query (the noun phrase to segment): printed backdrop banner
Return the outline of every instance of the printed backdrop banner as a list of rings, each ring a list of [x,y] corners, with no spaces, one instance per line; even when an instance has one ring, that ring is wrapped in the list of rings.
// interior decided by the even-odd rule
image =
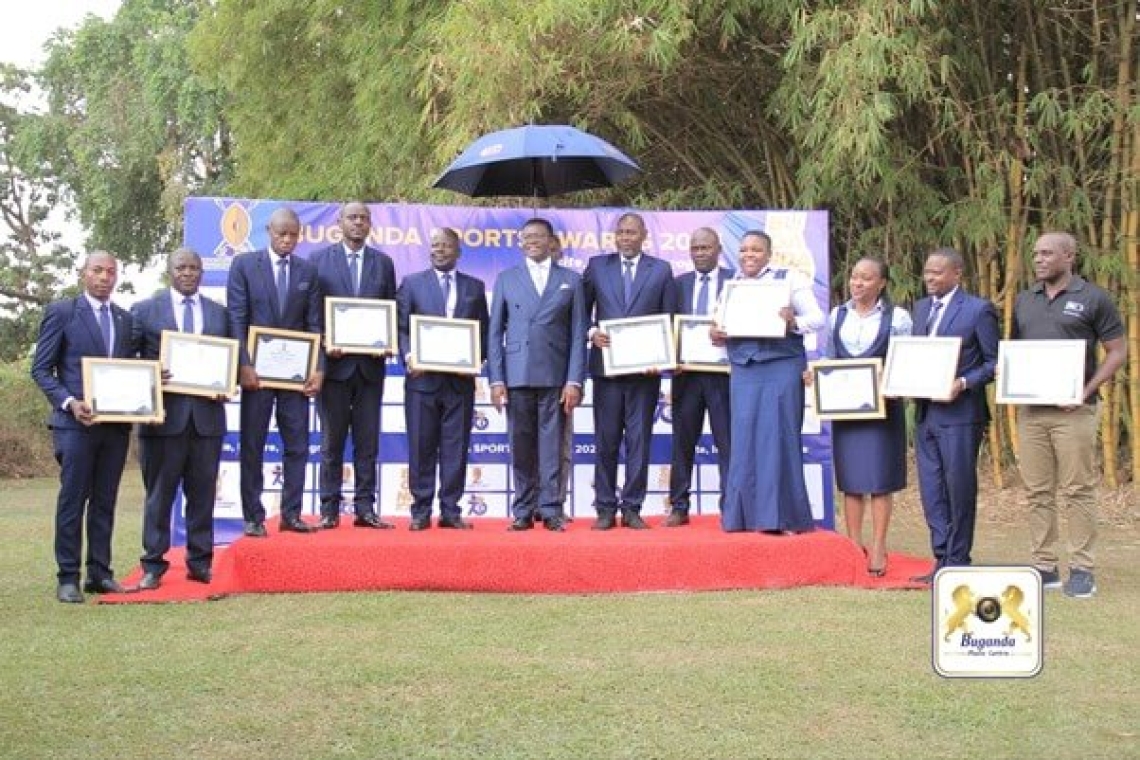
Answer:
[[[582,273],[590,256],[615,250],[613,231],[625,208],[545,209],[383,204],[369,204],[372,220],[371,244],[393,258],[398,279],[429,266],[430,232],[444,226],[458,230],[463,244],[459,269],[485,281],[489,300],[496,274],[522,260],[518,235],[526,220],[536,214],[551,221],[563,245],[562,265]],[[735,269],[740,239],[747,230],[762,229],[773,238],[773,264],[795,268],[811,278],[821,310],[828,312],[828,219],[825,211],[640,211],[649,229],[646,250],[670,262],[676,275],[692,270],[688,240],[693,230],[707,226],[719,232],[724,252],[721,263]],[[268,242],[266,229],[271,212],[286,204],[302,219],[301,239],[295,254],[306,257],[320,248],[339,242],[339,204],[220,198],[190,198],[185,205],[185,244],[204,257],[203,291],[223,303],[229,266],[235,255],[264,248]],[[467,483],[462,505],[466,516],[508,517],[512,488],[505,416],[493,410],[485,377],[479,378]],[[408,516],[411,499],[408,484],[406,429],[403,408],[403,368],[392,358],[384,391],[380,442],[379,507],[385,516]],[[808,411],[804,415],[803,464],[814,515],[820,525],[834,526],[830,430]],[[241,534],[237,400],[227,407],[228,431],[223,448],[215,513],[217,543],[227,543]],[[589,382],[583,405],[574,415],[573,471],[566,511],[577,517],[593,517],[593,421]],[[670,381],[665,378],[655,421],[647,499],[642,514],[667,513],[671,439]],[[693,472],[693,510],[702,513],[716,513],[720,486],[716,450],[706,425]],[[279,510],[282,444],[273,426],[266,447],[264,504],[271,515]],[[304,512],[318,514],[319,423],[314,404],[310,416],[310,459],[306,478]],[[351,442],[346,457],[343,508],[351,508]],[[180,503],[176,508],[175,541],[185,541]],[[810,358],[817,357],[821,349],[814,335],[805,339]]]

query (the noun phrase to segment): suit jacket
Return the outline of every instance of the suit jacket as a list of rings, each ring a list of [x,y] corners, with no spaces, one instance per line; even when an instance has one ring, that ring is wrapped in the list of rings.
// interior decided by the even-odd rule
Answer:
[[[522,263],[500,273],[495,282],[490,317],[488,344],[488,374],[492,384],[501,383],[509,387],[561,388],[568,383],[583,384],[585,375],[586,315],[581,278],[576,272],[552,263],[544,292],[540,295],[536,289],[526,264]]]
[[[95,313],[84,295],[51,303],[47,306],[41,325],[31,368],[31,376],[44,393],[51,405],[50,428],[80,428],[84,427],[71,414],[62,410],[61,406],[69,396],[82,401],[86,396],[82,374],[82,359],[87,356],[109,357]],[[116,305],[110,304],[113,327],[114,358],[130,358],[135,355],[132,346],[132,318],[129,312]]]
[[[388,300],[395,299],[396,281],[393,261],[387,254],[368,246],[363,247],[360,268],[360,294],[354,293],[349,265],[343,243],[338,243],[313,253],[308,260],[316,269],[322,297],[322,318],[323,314],[323,298],[328,297],[355,297]],[[350,354],[337,358],[327,358],[325,368],[326,378],[343,381],[349,379],[358,368],[365,378],[373,382],[383,382],[386,372],[386,358],[354,354]]]
[[[671,314],[676,302],[672,269],[667,262],[648,254],[642,254],[635,271],[630,302],[625,303],[621,259],[621,254],[612,253],[595,256],[589,260],[583,279],[586,313],[591,315],[594,326],[602,320],[661,314]],[[590,352],[589,371],[594,378],[605,378],[602,350],[593,347]]]
[[[141,424],[138,428],[140,436],[146,437],[182,435],[189,431],[191,424],[200,436],[223,436],[226,431],[224,403],[207,398],[177,393],[164,393],[165,421],[160,424]],[[161,335],[164,330],[178,331],[178,324],[169,290],[164,289],[149,299],[136,303],[132,308],[133,328],[132,343],[139,356],[145,359],[156,359],[160,357]],[[220,337],[230,337],[229,321],[225,307],[199,293],[203,322],[201,334]]]
[[[289,284],[284,313],[279,309],[276,285],[276,254],[265,249],[250,253],[239,254],[232,262],[227,283],[227,304],[233,337],[241,344],[241,364],[250,365],[247,347],[249,327],[258,326],[320,333],[322,328],[322,301],[317,272],[310,262],[291,254]],[[320,351],[320,367],[324,367],[324,352]]]
[[[674,279],[674,291],[675,301],[671,311],[675,314],[688,315],[693,313],[693,305],[695,294],[695,288],[697,284],[697,272],[693,271],[680,275]],[[710,310],[714,308],[726,281],[730,280],[735,275],[731,269],[722,266],[717,269],[718,275],[716,293],[709,293],[709,302]]]
[[[405,277],[396,293],[398,309],[400,359],[405,360],[411,350],[410,331],[410,320],[412,315],[447,316],[441,285],[433,267]],[[476,320],[480,323],[479,332],[481,352],[480,363],[486,358],[488,342],[489,316],[487,304],[485,283],[479,279],[455,270],[454,279],[456,298],[453,317]],[[405,379],[405,389],[430,393],[436,391],[446,381],[464,380],[458,376],[439,372],[424,372],[415,376],[407,375]]]
[[[924,419],[934,424],[958,424],[985,423],[990,419],[984,386],[994,379],[1000,333],[996,310],[990,301],[965,293],[960,286],[946,306],[935,335],[947,337],[958,336],[962,340],[956,376],[966,379],[967,389],[951,402],[919,400],[916,409],[920,422]],[[916,302],[914,309],[914,335],[925,336],[933,298],[927,297]]]

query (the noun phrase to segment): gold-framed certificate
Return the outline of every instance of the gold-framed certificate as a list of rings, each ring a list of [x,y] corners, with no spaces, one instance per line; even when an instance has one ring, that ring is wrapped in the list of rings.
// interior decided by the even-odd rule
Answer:
[[[816,415],[821,420],[842,421],[884,419],[886,415],[885,401],[880,388],[881,381],[882,361],[877,357],[865,358],[816,360],[807,365],[812,378],[809,396]]]
[[[165,417],[161,387],[162,383],[161,363],[156,360],[120,359],[93,357],[83,357],[82,367],[85,401],[92,410],[94,423],[162,423]]]
[[[410,357],[409,368],[416,371],[433,371],[464,375],[478,375],[481,370],[481,349],[480,324],[478,320],[420,315],[410,315]]]
[[[239,362],[239,343],[234,339],[168,330],[161,332],[160,353],[160,364],[170,375],[161,388],[165,392],[207,397],[232,396],[236,394]]]
[[[248,351],[251,363],[258,376],[261,388],[302,391],[307,380],[316,370],[321,334],[256,326],[250,326],[248,338]]]
[[[679,314],[674,316],[674,327],[675,363],[678,368],[687,371],[726,373],[730,371],[727,347],[714,345],[711,340],[710,329],[716,320],[709,316]]]
[[[732,338],[778,338],[787,335],[787,322],[780,314],[780,310],[791,305],[791,282],[787,279],[764,278],[760,279],[732,279],[724,283],[716,315],[716,323]]]
[[[383,356],[395,353],[397,329],[397,306],[395,301],[391,300],[339,297],[326,297],[325,302],[325,350],[338,350],[346,354],[361,354]]]
[[[1086,345],[1083,340],[1003,340],[999,342],[996,404],[1075,406],[1083,404],[1085,360]]]
[[[943,401],[951,398],[961,346],[961,338],[954,336],[898,336],[891,339],[883,371],[882,392],[887,397],[923,398]]]
[[[605,376],[616,376],[654,371],[670,370],[675,368],[674,356],[673,321],[669,313],[598,321],[598,328],[609,336],[609,345],[602,349]]]

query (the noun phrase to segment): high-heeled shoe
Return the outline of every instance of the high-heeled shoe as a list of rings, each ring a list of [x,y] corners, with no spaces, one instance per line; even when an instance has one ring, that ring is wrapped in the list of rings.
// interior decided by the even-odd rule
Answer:
[[[888,563],[886,555],[884,555],[884,560],[881,567],[876,568],[869,566],[867,568],[867,572],[870,577],[881,578],[885,576],[887,572]]]

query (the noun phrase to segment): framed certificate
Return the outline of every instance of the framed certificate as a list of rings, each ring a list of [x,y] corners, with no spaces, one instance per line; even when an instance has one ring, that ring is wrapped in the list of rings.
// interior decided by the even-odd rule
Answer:
[[[84,357],[82,361],[83,384],[87,403],[93,411],[93,420],[98,423],[161,423],[165,418],[161,387],[162,383],[160,362],[152,360],[120,359]]]
[[[480,322],[476,320],[419,315],[410,315],[411,369],[419,371],[433,371],[465,375],[478,375],[481,370]]]
[[[1083,404],[1085,358],[1086,344],[1080,340],[1004,340],[999,342],[996,402],[1000,404],[1075,406]]]
[[[735,279],[724,282],[717,314],[717,324],[732,338],[750,337],[771,338],[784,337],[787,333],[787,323],[779,314],[780,310],[791,305],[791,283],[786,279]]]
[[[672,332],[672,316],[668,314],[654,315],[599,321],[598,327],[609,336],[610,345],[602,350],[605,376],[615,376],[674,369],[674,342]]]
[[[891,338],[883,374],[882,394],[889,397],[925,398],[935,400],[948,400],[951,395],[957,367],[961,344],[961,337],[900,336]]]
[[[709,334],[710,328],[714,323],[714,319],[708,316],[686,315],[674,315],[674,344],[675,348],[674,361],[678,368],[689,371],[729,373],[729,361],[726,347],[713,345]]]
[[[339,350],[347,354],[365,354],[385,356],[395,352],[397,329],[397,307],[395,301],[388,300],[336,297],[326,297],[325,302],[325,350]]]
[[[837,421],[885,419],[886,415],[885,401],[880,388],[882,361],[877,357],[863,359],[820,360],[809,363],[808,369],[813,376],[809,396],[818,419]]]
[[[307,378],[316,371],[321,334],[256,326],[249,328],[248,349],[250,360],[259,378],[260,385],[265,388],[302,391]]]
[[[232,396],[236,393],[239,358],[239,343],[234,339],[168,330],[161,332],[160,355],[161,366],[171,375],[163,384],[162,391],[167,392],[209,397]]]

